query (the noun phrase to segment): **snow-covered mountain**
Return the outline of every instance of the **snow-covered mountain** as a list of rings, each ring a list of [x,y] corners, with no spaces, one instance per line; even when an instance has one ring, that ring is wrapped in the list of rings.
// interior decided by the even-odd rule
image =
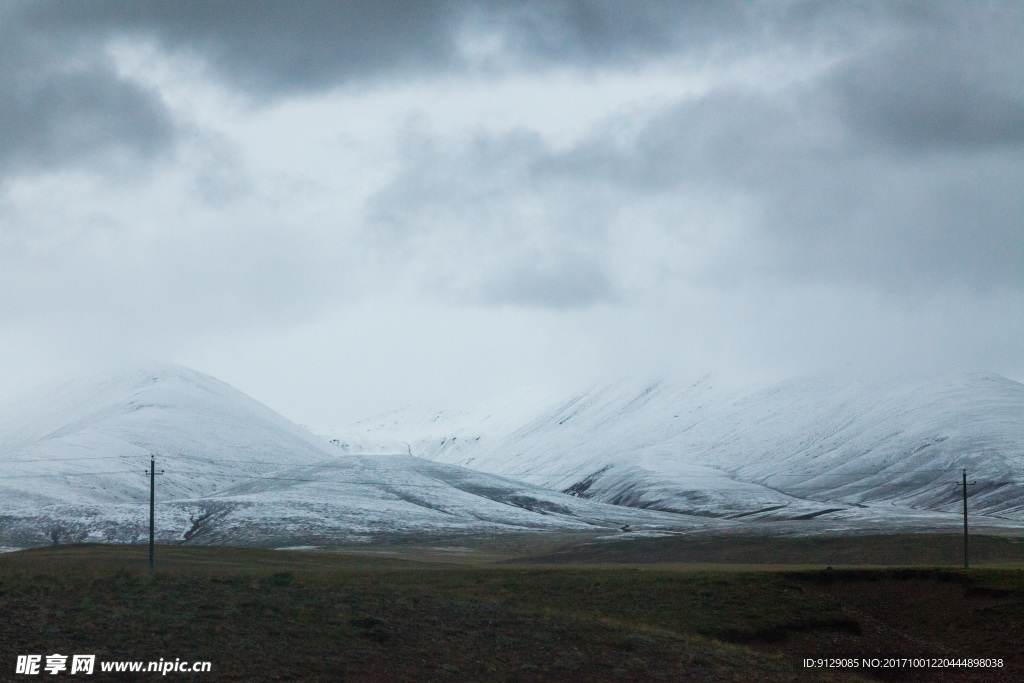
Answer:
[[[368,539],[427,538],[456,534],[587,530],[606,533],[725,532],[750,530],[795,533],[824,530],[956,528],[959,503],[958,472],[966,467],[972,480],[971,507],[987,525],[1018,526],[1024,502],[1020,476],[1024,462],[1024,386],[999,376],[969,375],[925,383],[866,383],[807,377],[760,389],[722,391],[709,379],[691,385],[618,383],[559,398],[539,389],[524,390],[458,411],[398,411],[322,438],[220,381],[177,365],[158,367],[70,383],[0,410],[0,546],[25,546],[74,541],[143,541],[148,529],[148,468],[151,454],[164,472],[157,483],[157,536],[161,542],[218,543],[270,546],[327,545]]]
[[[140,541],[148,534],[149,463],[151,454],[164,472],[157,480],[158,539],[164,542],[221,543],[264,545],[320,545],[392,534],[632,528],[680,529],[707,526],[705,521],[602,504],[501,477],[411,457],[404,448],[387,453],[387,440],[364,441],[359,447],[318,437],[213,377],[177,366],[161,366],[108,377],[72,382],[0,411],[0,546],[23,546],[72,541]]]
[[[747,521],[897,517],[915,511],[955,512],[960,509],[959,473],[963,467],[977,484],[970,488],[970,509],[991,519],[1020,520],[1024,504],[1024,385],[997,375],[972,373],[926,382],[866,382],[834,377],[806,377],[749,390],[718,390],[710,377],[687,386],[658,382],[637,386],[624,382],[557,399],[517,395],[465,410],[421,412],[406,410],[363,421],[348,431],[408,442],[412,455],[516,478],[584,498],[620,505]]]

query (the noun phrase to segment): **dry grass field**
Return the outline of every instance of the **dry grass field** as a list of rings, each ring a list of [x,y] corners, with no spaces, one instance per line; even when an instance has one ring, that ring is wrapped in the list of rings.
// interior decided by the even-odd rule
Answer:
[[[485,681],[568,681],[1021,680],[1024,672],[1024,574],[1015,540],[975,538],[980,568],[881,566],[895,547],[941,547],[949,538],[922,536],[801,539],[674,540],[649,539],[634,546],[587,546],[551,551],[534,558],[407,549],[403,552],[297,552],[205,547],[157,547],[157,570],[147,570],[145,546],[68,546],[0,555],[0,646],[5,680],[60,680],[59,676],[14,676],[17,654],[96,654],[97,661],[177,659],[212,662],[210,674],[148,674],[149,679],[224,681]],[[804,659],[1003,659],[1003,668],[806,668]],[[91,680],[148,680],[145,674],[103,674],[97,669]]]

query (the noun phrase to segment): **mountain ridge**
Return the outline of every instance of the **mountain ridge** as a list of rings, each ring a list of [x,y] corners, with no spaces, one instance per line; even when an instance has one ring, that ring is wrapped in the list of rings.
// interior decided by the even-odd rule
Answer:
[[[163,473],[157,484],[157,538],[159,542],[253,545],[327,545],[411,535],[427,538],[445,534],[616,530],[623,528],[677,530],[708,526],[707,520],[623,508],[577,498],[518,481],[399,454],[353,454],[299,426],[227,384],[202,373],[170,364],[67,382],[56,393],[45,391],[0,414],[0,546],[19,547],[76,541],[140,542],[148,527],[149,480],[144,474],[153,456]]]
[[[1013,516],[1024,510],[1024,486],[1012,478],[1024,469],[1024,385],[993,373],[964,373],[926,381],[855,381],[839,376],[807,376],[750,389],[717,390],[710,378],[680,387],[660,380],[639,385],[622,382],[581,391],[543,407],[513,429],[499,434],[454,416],[448,424],[428,423],[411,416],[404,421],[402,436],[416,456],[523,479],[546,487],[609,502],[696,514],[782,519],[803,518],[806,503],[834,503],[846,508],[892,503],[913,510],[954,511],[959,499],[950,474],[962,467],[987,480],[971,492],[973,505],[983,514]],[[366,434],[385,433],[395,439],[399,420],[392,416],[390,425],[369,419],[356,426]]]

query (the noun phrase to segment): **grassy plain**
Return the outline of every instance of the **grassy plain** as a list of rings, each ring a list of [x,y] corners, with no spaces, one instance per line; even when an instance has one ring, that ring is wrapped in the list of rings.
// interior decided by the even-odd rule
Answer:
[[[726,547],[711,539],[644,540],[607,551],[608,544],[550,551],[533,559],[455,548],[408,547],[377,552],[302,552],[179,546],[157,547],[157,571],[147,570],[145,546],[76,546],[39,549],[0,555],[0,678],[33,680],[12,675],[17,654],[96,654],[98,661],[176,659],[213,662],[212,674],[168,674],[164,679],[208,681],[470,680],[474,681],[625,680],[635,681],[960,680],[1022,680],[1024,672],[1024,586],[1019,543],[1004,539],[971,539],[985,568],[901,567],[839,568],[843,565],[881,565],[900,537],[850,537],[843,539],[734,539]],[[1002,669],[807,669],[804,658],[996,658],[1005,661]],[[144,675],[95,673],[91,680],[147,680]],[[945,541],[936,536],[904,539],[930,548]],[[732,552],[750,544],[737,559]]]
[[[920,533],[914,534],[804,536],[741,536],[737,535],[667,536],[617,540],[595,543],[571,544],[527,556],[521,560],[530,563],[575,564],[581,563],[644,564],[776,565],[782,567],[796,565],[821,566],[903,566],[954,567],[963,565],[963,535]],[[969,543],[969,553],[972,564],[979,566],[1024,566],[1024,537],[972,534]]]

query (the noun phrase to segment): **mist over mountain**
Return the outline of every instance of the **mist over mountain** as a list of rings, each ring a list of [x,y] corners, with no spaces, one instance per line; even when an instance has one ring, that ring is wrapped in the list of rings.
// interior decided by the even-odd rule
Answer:
[[[635,510],[580,499],[521,482],[417,458],[379,446],[356,453],[313,434],[224,383],[195,371],[171,364],[70,382],[54,390],[45,390],[3,410],[0,426],[0,545],[21,546],[87,541],[140,542],[148,532],[149,477],[145,475],[152,455],[163,474],[157,478],[157,537],[159,542],[216,543],[269,546],[330,544],[401,535],[517,531],[641,528],[677,529],[707,526],[707,520]]]
[[[1017,476],[1024,464],[1024,385],[996,375],[958,375],[928,382],[859,382],[831,377],[806,377],[754,389],[720,389],[711,377],[692,384],[619,382],[561,397],[535,387],[456,410],[399,410],[320,437],[233,388],[205,374],[172,364],[66,382],[56,389],[41,390],[0,412],[0,545],[14,547],[85,541],[142,542],[148,532],[149,458],[164,472],[157,479],[157,537],[159,542],[282,546],[324,546],[387,539],[515,532],[680,533],[800,533],[878,529],[942,529],[959,523],[961,468],[974,480],[969,505],[978,525],[1014,526],[1024,508],[1024,488]]]
[[[556,399],[517,395],[469,410],[401,411],[360,422],[362,433],[406,439],[415,456],[521,479],[587,499],[635,507],[745,520],[796,520],[819,516],[888,516],[897,510],[955,512],[962,501],[957,482],[963,469],[979,483],[970,489],[972,511],[1017,520],[1024,505],[1024,385],[994,374],[967,374],[926,381],[863,381],[835,376],[809,376],[754,389],[718,389],[712,377],[687,385],[659,381],[638,385],[623,381]]]

